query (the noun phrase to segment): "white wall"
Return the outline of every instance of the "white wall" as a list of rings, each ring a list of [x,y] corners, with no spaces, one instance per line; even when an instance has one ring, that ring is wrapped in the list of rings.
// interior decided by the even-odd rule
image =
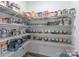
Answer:
[[[27,5],[27,11],[37,11],[38,12],[47,10],[51,11],[58,10],[65,8],[70,8],[71,2],[67,2],[66,0],[65,2],[59,1],[54,2],[56,1],[33,1],[29,2],[28,0]]]
[[[12,1],[14,2],[20,6],[22,12],[23,11],[27,11],[27,3],[24,1]]]
[[[72,3],[71,7],[75,7],[76,9],[76,18],[74,24],[76,28],[75,31],[74,35],[75,39],[74,38],[75,42],[75,47],[77,50],[79,54],[79,2],[77,0],[76,2],[72,2]]]

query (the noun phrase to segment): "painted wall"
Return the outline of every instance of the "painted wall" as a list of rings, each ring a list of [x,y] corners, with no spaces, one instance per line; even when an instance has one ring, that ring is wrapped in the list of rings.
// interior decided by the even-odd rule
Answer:
[[[41,1],[43,2],[39,1],[35,1],[29,2],[28,0],[27,5],[27,11],[38,11],[36,12],[48,10],[50,11],[59,10],[65,8],[70,8],[71,2],[67,2],[66,0],[66,2],[58,1],[54,2],[56,1],[52,2],[54,1]]]
[[[76,18],[74,24],[76,28],[74,34],[75,40],[74,38],[75,42],[75,47],[77,50],[79,54],[79,2],[77,0],[76,2],[72,2],[72,3],[71,7],[75,7],[76,9]]]
[[[23,11],[27,11],[27,3],[24,1],[12,1],[14,2],[20,6],[22,12]]]

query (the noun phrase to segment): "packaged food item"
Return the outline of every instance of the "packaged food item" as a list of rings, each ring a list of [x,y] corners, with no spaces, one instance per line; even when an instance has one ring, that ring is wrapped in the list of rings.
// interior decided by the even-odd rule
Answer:
[[[37,16],[37,13],[34,11],[31,12],[31,17],[34,18]]]
[[[19,13],[20,13],[20,6],[17,4],[13,2],[12,4],[11,2],[11,8],[15,11]]]
[[[61,10],[56,11],[58,12],[57,16],[61,16],[62,14]]]
[[[10,5],[10,1],[0,1],[0,4],[6,7],[8,7]]]
[[[71,8],[69,13],[70,15],[74,15],[74,17],[76,13],[76,9],[75,8]]]
[[[11,31],[11,35],[14,36],[16,35],[16,29],[12,29]]]
[[[64,24],[65,25],[69,25],[70,21],[69,23],[69,18],[63,18]]]
[[[53,17],[54,16],[54,12],[50,12],[50,17]]]
[[[58,14],[57,10],[56,12],[55,10],[53,13],[54,16],[57,16]]]
[[[23,14],[26,15],[24,16],[31,17],[31,12],[27,12]]]
[[[44,17],[48,17],[49,15],[49,11],[44,11],[43,14]]]
[[[7,43],[5,42],[0,42],[0,43],[1,55],[3,55],[7,53]]]
[[[20,45],[17,39],[13,39],[9,41],[8,41],[7,45],[8,43],[7,50],[10,51],[17,51],[20,46]]]
[[[37,13],[38,17],[42,17],[43,15],[43,13],[41,12],[39,12]]]
[[[62,11],[62,15],[68,15],[68,9],[63,9]]]
[[[2,18],[2,23],[9,23],[9,18]]]
[[[7,36],[7,29],[6,28],[2,28],[2,38],[6,38]]]

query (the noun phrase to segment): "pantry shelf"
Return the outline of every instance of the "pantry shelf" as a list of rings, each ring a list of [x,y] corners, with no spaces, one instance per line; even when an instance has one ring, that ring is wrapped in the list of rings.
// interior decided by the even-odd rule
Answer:
[[[49,37],[58,38],[56,37],[60,38],[58,37],[63,38],[72,38],[72,35],[68,35],[58,34],[52,34],[40,33],[30,33],[31,37],[33,34],[33,36],[37,36],[41,37],[39,36],[44,37]]]
[[[6,14],[8,14],[14,16],[21,18],[26,18],[26,17],[22,15],[11,9],[0,4],[0,12],[2,12]]]
[[[46,20],[50,19],[54,20],[57,19],[58,20],[60,18],[67,18],[76,17],[72,15],[59,15],[61,16],[57,16],[47,17],[36,17],[32,18],[34,22],[35,19],[35,21],[38,20]],[[32,21],[31,19],[30,21]]]
[[[11,37],[4,38],[0,38],[0,42],[5,42],[3,41],[11,40],[17,38],[22,38],[20,37],[27,35],[31,35],[28,33],[24,34],[23,34]]]
[[[72,25],[27,25],[30,27],[40,27],[44,28],[49,27],[56,27],[54,28],[59,27],[71,27],[72,29]]]
[[[73,44],[67,44],[61,43],[49,42],[43,41],[31,40],[32,43],[37,43],[42,44],[49,45],[53,47],[53,46],[58,47],[65,48],[69,47],[73,47]]]
[[[8,23],[0,23],[1,26],[14,26],[25,27],[29,27],[26,25],[22,24],[10,23],[12,24]]]
[[[27,48],[24,46],[26,46],[31,42],[29,41],[28,41],[24,43],[23,44],[17,51],[9,52],[9,51],[5,54],[1,56],[0,57],[7,57],[16,56],[15,53],[16,55],[18,51],[21,52],[20,49],[21,51],[24,47]],[[26,52],[24,54],[28,51],[26,50]]]
[[[76,27],[68,26],[60,26],[56,25],[58,26],[27,26],[29,27],[33,30],[38,31],[45,31],[50,30],[51,31],[58,30],[58,31],[62,30],[66,30],[70,31]]]

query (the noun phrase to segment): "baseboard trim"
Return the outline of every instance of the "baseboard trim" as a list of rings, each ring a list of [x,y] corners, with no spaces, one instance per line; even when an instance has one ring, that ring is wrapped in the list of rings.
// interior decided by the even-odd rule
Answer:
[[[39,54],[31,52],[27,52],[23,57],[29,57],[27,56],[28,54],[35,57],[50,57],[48,56]]]

